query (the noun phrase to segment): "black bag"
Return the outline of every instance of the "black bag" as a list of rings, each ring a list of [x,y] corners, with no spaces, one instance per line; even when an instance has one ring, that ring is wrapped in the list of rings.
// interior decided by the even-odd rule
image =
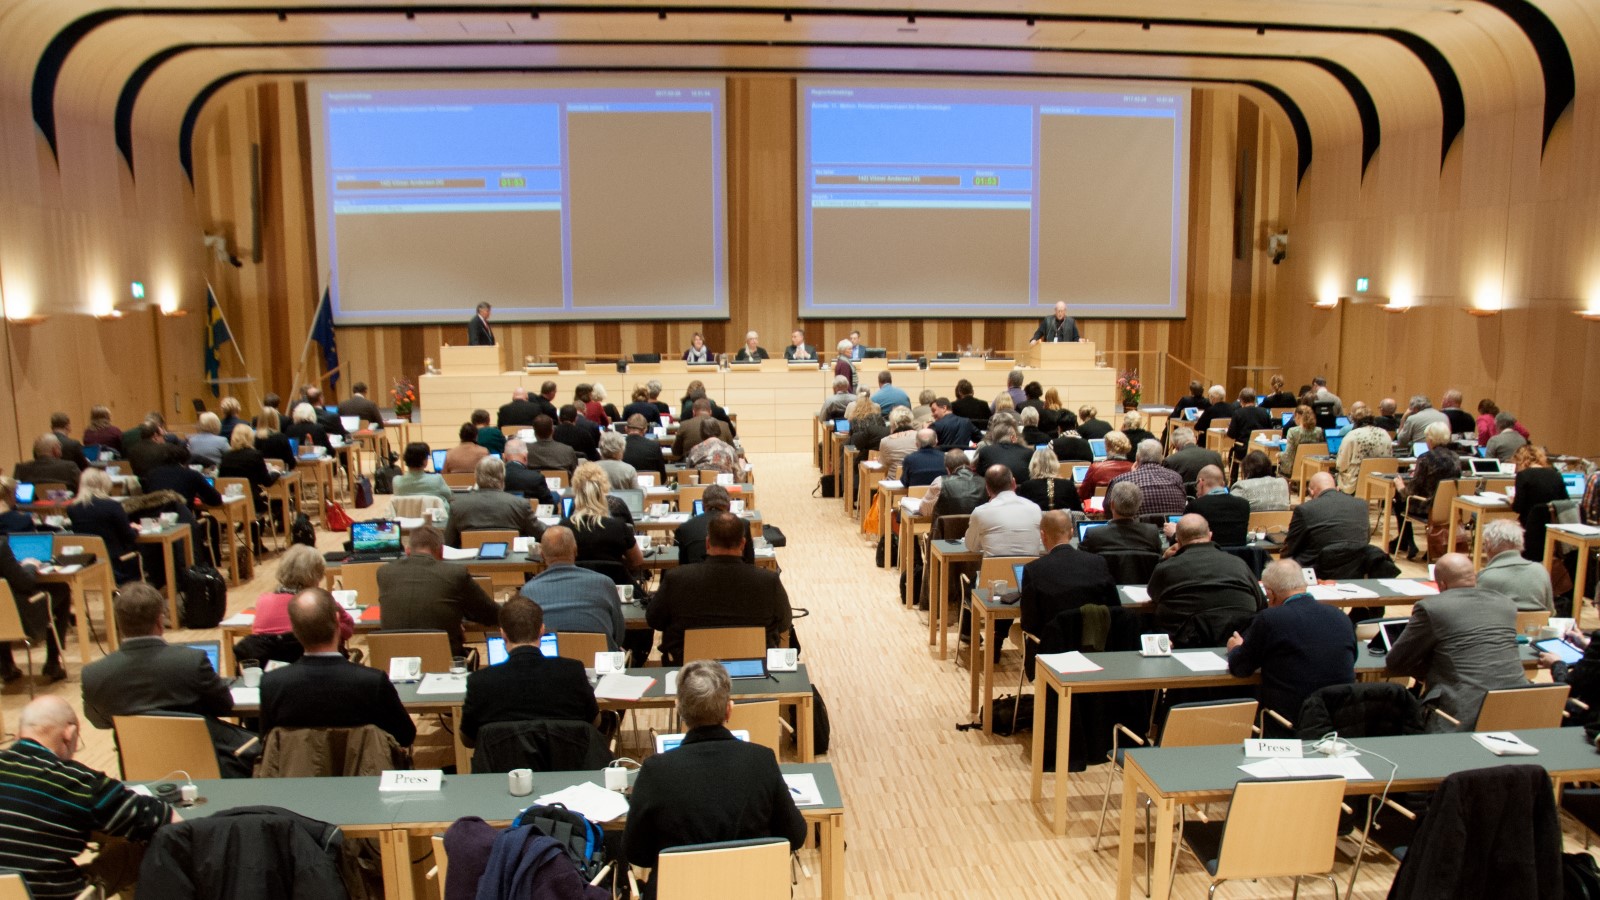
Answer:
[[[763,537],[771,547],[777,548],[787,546],[787,539],[783,532],[776,526],[768,524],[763,526]]]
[[[597,824],[560,804],[530,806],[517,816],[511,827],[531,826],[541,833],[563,845],[569,858],[586,881],[593,879],[604,865],[604,833]]]
[[[392,494],[394,479],[403,473],[399,467],[391,466],[379,466],[375,471],[373,477],[373,486],[376,493],[383,494]]]
[[[218,570],[211,566],[197,565],[182,570],[179,575],[180,616],[182,627],[194,629],[205,629],[217,627],[225,612],[227,600],[227,583]]]
[[[374,491],[371,481],[364,475],[358,477],[355,484],[354,501],[355,507],[359,509],[367,508],[373,505],[374,501],[373,497]]]
[[[830,745],[831,731],[831,726],[826,706],[817,687],[813,684],[813,745],[815,754],[826,754]]]
[[[1034,713],[1034,694],[1018,695],[1008,695],[997,698],[992,703],[993,719],[993,734],[999,736],[1008,736],[1018,733],[1032,730]],[[955,726],[962,732],[982,728],[981,716],[978,721]]]
[[[817,490],[812,493],[823,498],[836,498],[840,496],[837,486],[837,479],[836,475],[830,474],[821,476]]]
[[[1562,859],[1562,867],[1564,891],[1563,895],[1566,900],[1600,900],[1600,867],[1590,853],[1565,853]]]
[[[308,516],[304,513],[298,513],[293,519],[290,532],[292,543],[305,545],[314,547],[316,542],[316,535],[315,530]]]

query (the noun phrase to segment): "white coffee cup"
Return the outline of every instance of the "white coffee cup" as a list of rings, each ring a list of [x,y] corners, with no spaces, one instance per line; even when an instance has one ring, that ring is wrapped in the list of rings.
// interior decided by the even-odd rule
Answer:
[[[533,774],[530,768],[519,768],[508,771],[508,789],[510,794],[514,796],[527,796],[533,792]]]
[[[257,665],[245,667],[241,669],[241,680],[245,688],[259,688],[262,676],[262,669]]]
[[[636,535],[636,541],[639,548],[642,553],[649,553],[652,543],[652,537],[646,534],[644,535]]]
[[[634,585],[616,585],[620,602],[624,604],[633,603]]]

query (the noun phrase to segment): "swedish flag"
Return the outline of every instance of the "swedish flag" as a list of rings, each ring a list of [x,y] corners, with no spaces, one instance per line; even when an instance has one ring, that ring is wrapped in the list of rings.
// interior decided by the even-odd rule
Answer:
[[[213,396],[220,396],[220,386],[216,383],[220,376],[220,360],[219,351],[222,346],[232,340],[232,337],[213,289],[207,284],[207,317],[208,323],[204,353],[204,366]]]

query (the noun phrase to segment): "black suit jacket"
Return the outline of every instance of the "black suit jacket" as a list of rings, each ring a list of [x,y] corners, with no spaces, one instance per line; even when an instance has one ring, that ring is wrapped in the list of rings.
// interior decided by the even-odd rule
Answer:
[[[659,589],[647,609],[647,624],[662,634],[660,646],[663,658],[670,666],[681,662],[684,630],[694,628],[737,627],[759,626],[765,628],[768,648],[780,646],[781,640],[789,634],[792,618],[789,600],[778,574],[727,556],[710,556],[703,562],[664,571]]]
[[[1103,439],[1114,428],[1107,422],[1094,417],[1080,422],[1076,428],[1080,437],[1086,440],[1095,439]]]
[[[1251,511],[1249,501],[1244,498],[1225,493],[1209,494],[1191,499],[1188,504],[1188,511],[1203,516],[1210,527],[1215,544],[1224,547],[1238,547],[1248,543],[1248,523]]]
[[[545,658],[537,646],[514,648],[504,663],[478,670],[468,677],[460,731],[470,747],[482,726],[499,722],[556,719],[577,720],[592,723],[598,715],[598,705],[581,661],[558,657]]]
[[[1020,485],[1029,479],[1029,465],[1034,451],[1032,447],[1014,443],[989,444],[978,451],[974,464],[974,469],[981,479],[992,465],[1004,465],[1010,469],[1016,482]]]
[[[1223,552],[1214,542],[1189,545],[1156,565],[1147,586],[1153,603],[1157,628],[1168,633],[1179,647],[1209,646],[1224,641],[1239,622],[1253,615],[1264,601],[1256,577],[1241,559]]]
[[[571,447],[582,460],[598,461],[598,443],[594,428],[576,424],[558,424],[554,429],[552,436],[553,440]]]
[[[1260,406],[1245,407],[1241,406],[1233,412],[1227,436],[1240,443],[1247,442],[1252,431],[1273,428],[1274,420],[1271,411]],[[1246,448],[1243,452],[1248,453],[1251,448]]]
[[[1060,612],[1090,604],[1099,604],[1111,608],[1121,605],[1115,584],[1106,561],[1097,555],[1075,549],[1067,544],[1060,544],[1046,554],[1024,566],[1020,594],[1021,627],[1029,633],[1039,637],[1047,624]]]
[[[449,633],[453,654],[463,654],[462,619],[491,625],[498,621],[498,606],[474,583],[466,566],[445,562],[421,553],[385,564],[378,571],[379,600],[381,607],[381,627],[386,630],[403,629],[441,630]]]
[[[1369,508],[1364,500],[1337,490],[1328,490],[1296,507],[1291,517],[1288,533],[1281,554],[1281,558],[1292,558],[1306,566],[1314,565],[1321,550],[1334,543],[1341,542],[1367,543],[1370,539]]]
[[[339,656],[304,656],[296,663],[264,674],[261,684],[261,733],[263,737],[274,727],[354,728],[370,724],[390,733],[402,745],[409,746],[416,737],[416,728],[385,672],[352,663]]]
[[[496,344],[496,340],[489,325],[479,315],[474,314],[468,323],[468,346],[491,346]]]
[[[764,837],[784,837],[795,850],[803,844],[808,829],[782,777],[774,754],[764,746],[736,740],[726,728],[719,725],[691,729],[678,749],[648,757],[641,769],[631,797],[624,837],[624,852],[630,864],[653,867],[661,850],[685,845]]]
[[[1080,549],[1092,553],[1148,552],[1161,553],[1160,530],[1154,525],[1131,519],[1113,519],[1107,525],[1091,529],[1081,543]]]
[[[944,474],[943,453],[935,448],[921,448],[906,456],[901,464],[901,479],[908,487],[929,485]]]
[[[69,490],[76,492],[80,471],[76,465],[64,458],[51,458],[42,460],[32,460],[18,463],[14,469],[14,479],[21,483],[61,483]]]
[[[531,400],[513,400],[499,408],[497,415],[497,427],[504,429],[509,426],[532,427],[534,419],[542,412],[539,405]]]
[[[184,497],[186,504],[192,506],[198,500],[208,506],[219,506],[223,502],[220,493],[198,472],[185,466],[170,463],[150,470],[139,477],[142,487],[148,493],[164,490],[174,491]]]
[[[945,450],[952,449],[967,449],[975,434],[971,420],[957,413],[952,408],[952,413],[940,419],[934,420],[929,426],[938,436],[940,448]]]
[[[161,441],[155,441],[142,438],[129,446],[124,454],[135,475],[142,476],[150,470],[175,460],[182,455],[186,461],[186,454],[180,454],[173,446]],[[19,465],[18,480],[22,481],[21,473]]]
[[[504,490],[508,493],[520,495],[541,504],[552,504],[556,502],[541,471],[532,469],[519,462],[508,460],[505,464],[505,485]]]
[[[1230,673],[1245,678],[1260,669],[1262,681],[1258,694],[1262,706],[1296,722],[1304,698],[1324,686],[1353,683],[1357,647],[1353,624],[1343,610],[1319,603],[1306,593],[1257,614],[1243,633],[1244,643],[1228,654]]]
[[[330,411],[324,407],[314,407],[314,409],[318,424],[322,426],[325,433],[331,435],[348,436],[348,432],[343,423],[339,414]]]
[[[973,396],[956,398],[951,405],[952,413],[968,419],[970,423],[987,420],[990,416],[991,412],[987,403]]]
[[[1068,342],[1075,342],[1079,340],[1079,332],[1074,319],[1069,316],[1058,322],[1053,314],[1043,317],[1031,340],[1051,342],[1059,341]]]
[[[88,468],[89,463],[84,453],[82,444],[65,432],[59,431],[52,432],[61,444],[61,458],[75,464],[80,472]]]
[[[141,714],[156,711],[193,713],[210,717],[220,717],[231,713],[233,706],[228,684],[221,679],[204,652],[193,648],[169,645],[160,637],[125,638],[117,651],[83,667],[82,690],[85,716],[98,728],[111,729],[113,716]]]
[[[1195,482],[1201,469],[1208,465],[1215,465],[1219,470],[1223,468],[1223,463],[1219,453],[1197,445],[1192,445],[1169,455],[1162,461],[1165,467],[1179,473],[1185,483],[1186,490],[1192,493]]]
[[[139,565],[137,560],[122,562],[121,557],[136,550],[136,534],[121,503],[107,498],[96,498],[86,504],[72,503],[66,508],[72,532],[98,536],[105,540],[118,585],[139,579]]]
[[[627,434],[622,461],[633,466],[637,472],[655,471],[663,477],[657,479],[658,485],[662,483],[665,475],[666,465],[663,452],[659,443],[654,437]]]
[[[279,476],[270,470],[266,464],[264,455],[253,446],[226,451],[221,457],[218,468],[218,476],[226,478],[245,478],[250,482],[253,492],[258,491],[274,484]],[[254,504],[258,512],[266,511],[267,502],[265,498],[253,493]]]
[[[703,562],[708,558],[706,545],[709,523],[712,513],[707,513],[690,518],[674,530],[674,542],[678,549],[680,566]],[[742,558],[745,563],[754,564],[753,540],[745,540]]]
[[[1202,413],[1194,426],[1197,443],[1201,446],[1207,446],[1207,433],[1213,421],[1219,419],[1232,419],[1236,408],[1234,404],[1226,401],[1222,401],[1211,405]]]

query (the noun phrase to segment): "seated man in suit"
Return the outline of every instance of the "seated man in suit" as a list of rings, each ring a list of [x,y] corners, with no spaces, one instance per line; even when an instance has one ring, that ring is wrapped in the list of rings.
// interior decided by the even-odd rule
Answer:
[[[32,450],[32,460],[18,463],[14,469],[15,480],[24,483],[58,483],[66,485],[69,490],[76,490],[80,471],[75,464],[62,458],[62,444],[55,434],[51,433],[36,438]]]
[[[1178,426],[1173,433],[1174,452],[1168,455],[1163,461],[1164,466],[1178,473],[1185,486],[1185,491],[1194,497],[1198,493],[1194,486],[1201,469],[1207,466],[1213,466],[1221,470],[1223,463],[1220,454],[1197,444],[1194,430],[1186,426]]]
[[[1125,481],[1112,486],[1105,496],[1105,508],[1112,515],[1109,524],[1089,530],[1083,539],[1079,548],[1087,552],[1102,554],[1108,553],[1145,552],[1158,554],[1162,551],[1160,531],[1155,525],[1138,521],[1137,517],[1143,495],[1137,484]]]
[[[803,330],[797,329],[791,333],[791,344],[784,349],[784,359],[791,361],[815,361],[817,357],[815,348],[806,344]]]
[[[1134,465],[1131,470],[1113,478],[1110,483],[1111,488],[1124,481],[1140,487],[1141,503],[1137,516],[1182,514],[1186,503],[1181,475],[1163,465],[1162,447],[1155,439],[1146,439],[1137,445]]]
[[[1366,501],[1337,490],[1334,477],[1328,472],[1318,472],[1310,480],[1308,486],[1309,499],[1294,508],[1281,556],[1294,559],[1303,566],[1313,566],[1322,550],[1332,544],[1345,542],[1366,543],[1370,540],[1369,510]]]
[[[659,442],[651,433],[649,422],[660,420],[636,414],[628,418],[626,424],[625,445],[622,460],[640,473],[653,472],[657,474],[656,482],[659,486],[664,483],[666,468],[665,458]]]
[[[705,429],[713,422],[713,407],[709,398],[701,397],[694,400],[691,406],[691,417],[681,422],[674,438],[673,451],[676,458],[685,459],[690,451],[706,438]]]
[[[539,406],[530,400],[527,389],[520,387],[514,390],[512,400],[498,408],[496,422],[498,427],[506,432],[523,427],[532,427],[535,419],[541,411]]]
[[[1062,510],[1053,510],[1043,514],[1040,525],[1040,539],[1045,550],[1044,555],[1024,566],[1020,588],[1020,612],[1022,629],[1029,634],[1040,637],[1044,628],[1061,612],[1090,604],[1097,604],[1112,608],[1120,604],[1116,586],[1106,562],[1099,556],[1072,548],[1070,541],[1074,532],[1071,514]],[[1028,663],[1031,672],[1032,644],[1028,648]]]
[[[377,575],[381,613],[380,627],[385,630],[419,629],[446,631],[449,635],[453,655],[464,655],[463,619],[485,624],[497,621],[498,610],[494,603],[473,580],[466,566],[442,561],[443,542],[438,531],[429,525],[410,531],[407,541],[407,556],[383,565]]]
[[[743,563],[742,558],[750,526],[732,513],[716,513],[710,520],[707,537],[707,557],[705,561],[664,571],[658,591],[647,609],[648,626],[662,633],[660,647],[665,665],[681,664],[684,633],[687,629],[760,626],[766,630],[766,647],[779,647],[790,633],[792,616],[789,600],[778,573]]]
[[[528,467],[535,470],[545,470],[564,469],[570,475],[579,461],[579,456],[572,446],[554,439],[555,421],[550,417],[542,414],[536,417],[532,427],[535,434],[535,443],[528,447],[527,460]]]
[[[984,480],[988,500],[973,510],[965,538],[967,550],[987,556],[1036,556],[1041,550],[1038,531],[1042,513],[1036,504],[1017,495],[1011,471],[1005,465],[997,464],[987,469]]]
[[[1374,425],[1386,431],[1393,433],[1400,428],[1400,417],[1396,415],[1397,411],[1397,402],[1392,398],[1384,398],[1379,404],[1379,414],[1372,419]]]
[[[311,387],[305,391],[305,401],[310,403],[315,413],[317,423],[321,425],[327,434],[348,437],[348,430],[344,427],[340,414],[329,410],[326,406],[321,388]]]
[[[803,845],[808,829],[780,773],[774,753],[764,746],[735,739],[725,725],[732,713],[731,682],[718,661],[693,661],[684,667],[678,679],[677,710],[687,732],[678,748],[646,758],[635,783],[623,837],[625,857],[633,865],[655,867],[661,850],[679,846],[765,837],[786,838],[794,851]],[[653,883],[644,884],[646,898],[655,896]]]
[[[951,401],[947,398],[939,397],[934,400],[930,407],[933,419],[930,426],[938,436],[940,449],[966,449],[975,437],[975,432],[970,419],[953,412]]]
[[[1515,604],[1506,596],[1478,586],[1469,556],[1451,552],[1440,557],[1434,568],[1440,594],[1418,600],[1413,606],[1408,625],[1385,659],[1387,675],[1418,677],[1427,685],[1422,704],[1459,720],[1459,726],[1440,716],[1429,716],[1425,727],[1432,732],[1471,731],[1485,695],[1490,690],[1517,688],[1527,683],[1517,638]]]
[[[931,427],[919,430],[916,434],[916,450],[905,457],[901,463],[901,480],[908,487],[930,485],[944,473],[944,455],[938,448],[938,436]]]
[[[1208,465],[1200,470],[1196,483],[1196,497],[1189,501],[1187,511],[1204,517],[1212,532],[1214,542],[1223,547],[1238,547],[1248,544],[1248,524],[1251,511],[1248,500],[1231,495],[1226,488],[1226,478],[1220,467]],[[1175,526],[1169,526],[1169,537],[1175,530]]]
[[[943,459],[945,474],[933,481],[928,492],[924,495],[918,510],[918,516],[968,515],[987,498],[984,481],[975,475],[965,454],[960,449],[952,449],[945,452]]]
[[[1216,646],[1259,610],[1262,598],[1255,576],[1244,561],[1224,552],[1213,543],[1210,528],[1201,516],[1186,513],[1177,524],[1175,546],[1155,568],[1148,584],[1157,628],[1169,634],[1175,646],[1182,648]]]
[[[1549,574],[1541,564],[1524,558],[1524,529],[1516,519],[1496,518],[1483,525],[1482,539],[1487,565],[1477,573],[1477,587],[1495,591],[1512,599],[1518,611],[1555,611],[1552,585]]]
[[[578,407],[573,404],[566,404],[561,407],[558,413],[558,422],[552,433],[553,440],[571,447],[578,457],[592,461],[599,461],[597,429],[585,418],[581,416]]]
[[[1201,414],[1195,425],[1196,436],[1198,444],[1203,447],[1207,446],[1209,430],[1213,421],[1231,419],[1235,406],[1225,400],[1225,390],[1221,384],[1209,388],[1207,394],[1209,404]]]
[[[514,438],[506,441],[501,455],[504,466],[504,490],[509,494],[522,497],[538,504],[554,504],[558,502],[550,490],[542,471],[528,467],[528,446],[522,439]]]
[[[1318,602],[1309,593],[1300,566],[1292,560],[1282,559],[1270,563],[1261,576],[1269,607],[1256,615],[1242,635],[1236,630],[1227,641],[1229,672],[1244,679],[1259,670],[1262,682],[1257,694],[1262,707],[1276,712],[1291,722],[1297,722],[1301,705],[1309,695],[1326,686],[1353,683],[1357,646],[1353,624],[1341,609]]]
[[[352,728],[373,724],[392,735],[401,746],[409,746],[416,737],[416,728],[386,672],[349,662],[338,650],[340,636],[337,604],[329,592],[321,588],[311,588],[297,594],[290,602],[289,613],[293,633],[306,651],[298,662],[266,673],[261,680],[261,732],[264,737],[273,727]]]
[[[1257,405],[1257,399],[1253,390],[1246,388],[1239,391],[1237,407],[1233,411],[1227,435],[1236,442],[1235,446],[1245,449],[1235,451],[1235,456],[1242,456],[1244,452],[1248,452],[1250,435],[1252,431],[1273,428],[1273,421],[1271,411]]]
[[[679,548],[679,566],[702,562],[707,558],[707,539],[710,522],[717,514],[731,512],[731,497],[727,489],[720,485],[708,485],[702,495],[702,513],[692,517],[674,530],[674,544]],[[742,553],[742,561],[754,565],[753,542],[746,541]]]
[[[382,429],[382,416],[377,404],[367,396],[368,386],[365,382],[355,382],[352,386],[352,395],[339,405],[339,417],[353,416],[365,423],[370,423],[376,429]],[[225,436],[230,432],[224,431]]]
[[[546,527],[536,518],[528,501],[519,495],[508,493],[505,489],[505,466],[502,461],[486,456],[476,464],[477,490],[455,495],[444,540],[450,546],[459,548],[462,533],[477,530],[511,530],[524,537],[541,537]]]
[[[499,627],[509,655],[505,662],[469,674],[460,727],[464,745],[473,746],[479,730],[485,725],[500,722],[558,719],[594,723],[599,715],[598,703],[580,660],[558,657],[545,657],[540,650],[540,638],[545,632],[545,614],[538,603],[524,596],[510,599],[499,612]]]
[[[540,555],[546,568],[525,584],[520,592],[522,597],[536,602],[541,610],[541,620],[551,631],[605,634],[609,650],[621,649],[625,634],[625,619],[616,585],[611,578],[594,571],[576,566],[578,547],[572,531],[563,525],[549,527],[540,541]],[[506,621],[503,609],[500,621]]]

